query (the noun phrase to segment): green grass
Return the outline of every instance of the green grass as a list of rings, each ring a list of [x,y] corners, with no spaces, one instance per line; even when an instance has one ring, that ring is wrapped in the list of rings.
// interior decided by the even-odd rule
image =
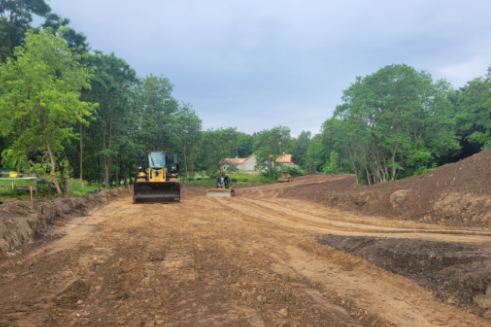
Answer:
[[[243,186],[261,184],[268,183],[272,181],[262,176],[260,176],[258,172],[239,171],[232,173],[225,173],[231,180],[233,186]],[[202,174],[196,174],[194,181],[191,179],[183,180],[185,179],[180,179],[180,183],[186,186],[205,187],[213,187],[216,183],[216,175],[209,176]],[[254,175],[250,174],[253,173]]]
[[[30,201],[30,192],[27,190],[21,190],[15,189],[15,187],[26,187],[33,186],[33,190],[35,186],[34,180],[20,180],[14,181],[14,184],[14,190],[10,189],[0,189],[0,202],[4,202],[9,200],[24,201]],[[94,183],[91,185],[84,181],[84,187],[82,187],[82,183],[77,179],[70,179],[70,193],[76,196],[80,196],[89,191],[93,191],[102,188],[102,184]],[[64,196],[64,194],[59,194],[51,192],[47,186],[42,184],[38,184],[38,191],[39,189],[38,199],[43,200],[52,200]],[[0,186],[11,186],[12,181],[0,180]],[[33,198],[35,195],[33,191]]]
[[[98,189],[103,188],[103,184],[93,183],[90,186],[88,182],[84,181],[84,187],[82,187],[82,182],[78,179],[71,179],[70,183],[70,192],[71,194],[79,196],[84,194],[90,191],[93,191]]]

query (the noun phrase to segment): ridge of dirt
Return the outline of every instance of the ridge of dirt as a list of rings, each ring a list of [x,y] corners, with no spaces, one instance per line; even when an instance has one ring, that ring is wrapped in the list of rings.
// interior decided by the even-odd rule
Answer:
[[[10,201],[3,203],[0,207],[0,258],[12,257],[22,252],[22,248],[27,244],[48,235],[53,229],[55,223],[68,218],[86,216],[88,211],[106,203],[111,199],[128,193],[126,189],[117,189],[109,191],[103,191],[97,194],[88,194],[79,197],[59,198],[52,201],[44,201],[38,200],[19,202]],[[57,235],[52,235],[55,239]]]
[[[464,309],[468,312],[482,316],[486,311],[475,304],[473,300],[475,296],[486,293],[487,288],[491,281],[491,247],[487,246],[458,243],[418,240],[372,237],[326,235],[317,239],[319,244],[328,245],[338,250],[357,256],[377,266],[410,279],[434,294],[441,302]]]
[[[356,177],[352,175],[336,180],[313,184],[307,184],[286,188],[278,197],[307,200],[328,206],[361,213],[365,215],[376,215],[392,218],[417,221],[422,223],[441,224],[453,226],[491,227],[491,149],[488,149],[458,162],[442,166],[430,172],[400,180],[392,181],[371,186],[356,186]]]

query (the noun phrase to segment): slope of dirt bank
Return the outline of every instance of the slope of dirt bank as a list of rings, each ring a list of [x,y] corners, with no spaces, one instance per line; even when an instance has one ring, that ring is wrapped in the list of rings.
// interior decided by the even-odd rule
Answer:
[[[491,281],[491,246],[419,240],[372,237],[329,235],[318,238],[320,244],[328,245],[344,252],[355,255],[377,266],[410,279],[431,292],[440,300],[445,303],[456,306],[474,314],[483,315],[487,311],[475,304],[474,297],[479,296],[484,296]]]
[[[0,258],[9,257],[19,254],[23,246],[43,236],[51,231],[55,222],[68,218],[78,216],[85,216],[89,210],[106,203],[110,199],[127,193],[127,191],[122,189],[117,189],[108,192],[104,191],[97,194],[88,194],[80,197],[60,198],[50,202],[37,200],[22,202],[7,201],[0,206]]]
[[[457,226],[491,227],[491,148],[455,163],[442,166],[431,172],[401,180],[393,181],[368,187],[355,185],[356,180],[354,176],[349,176],[344,179],[317,184],[303,185],[286,189],[280,196],[312,201],[329,206],[337,207],[370,215],[378,215],[400,219],[413,220],[425,223],[442,224]]]

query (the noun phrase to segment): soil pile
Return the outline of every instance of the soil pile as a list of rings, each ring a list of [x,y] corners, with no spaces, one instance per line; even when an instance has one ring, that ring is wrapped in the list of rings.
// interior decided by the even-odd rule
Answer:
[[[433,293],[441,301],[451,305],[467,308],[470,312],[481,315],[487,311],[475,304],[477,297],[491,298],[484,295],[491,280],[491,247],[460,243],[439,242],[419,240],[372,237],[360,237],[328,235],[317,239],[320,244],[328,245],[344,252],[352,254],[364,259],[373,264],[394,273],[407,277]]]
[[[372,186],[356,186],[356,179],[353,175],[340,180],[288,188],[280,196],[307,200],[330,206],[338,206],[343,209],[370,215],[378,215],[400,219],[419,221],[425,223],[432,223],[459,226],[491,227],[491,148],[453,164],[447,164],[427,173],[402,180],[393,181]]]
[[[85,216],[88,210],[100,205],[105,204],[108,200],[128,193],[123,189],[116,189],[111,191],[103,191],[97,194],[87,194],[81,197],[61,198],[48,202],[37,200],[22,202],[16,202],[10,201],[3,203],[0,207],[0,258],[10,257],[20,253],[22,246],[47,233],[53,226],[54,222],[67,218],[77,216]]]

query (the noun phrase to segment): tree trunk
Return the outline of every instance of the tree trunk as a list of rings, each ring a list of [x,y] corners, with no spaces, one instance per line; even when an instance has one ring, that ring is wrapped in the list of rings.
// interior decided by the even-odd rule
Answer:
[[[119,178],[119,169],[120,164],[119,155],[117,158],[116,172],[115,179],[116,188],[119,188],[120,187]]]
[[[56,187],[58,194],[62,194],[61,189],[56,178],[55,171],[55,164],[56,164],[54,155],[51,149],[49,141],[46,141],[48,153],[50,157],[51,165],[51,177]]]
[[[81,122],[80,123],[80,144],[80,182],[83,183],[83,126]]]
[[[70,179],[67,175],[67,177],[65,181],[65,198],[68,198],[70,193]]]
[[[109,174],[109,165],[108,158],[106,157],[104,157],[104,186],[105,188],[109,188],[110,187]]]

